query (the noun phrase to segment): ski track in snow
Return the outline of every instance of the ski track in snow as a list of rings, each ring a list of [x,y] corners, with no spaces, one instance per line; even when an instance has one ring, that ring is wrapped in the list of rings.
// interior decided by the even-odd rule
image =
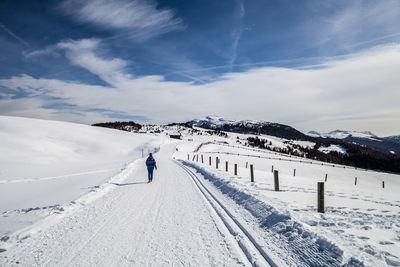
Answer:
[[[205,178],[204,183],[209,183],[210,189],[217,195],[219,200],[224,200],[225,203],[229,203],[230,209],[234,211],[235,215],[245,227],[245,231],[250,232],[255,244],[260,243],[259,248],[270,252],[264,252],[272,258],[270,264],[274,265],[274,260],[277,261],[276,266],[341,266],[342,256],[343,252],[328,241],[303,228],[300,224],[294,221],[286,214],[282,214],[266,203],[262,202],[251,196],[238,190],[212,174],[207,172],[190,162],[182,161],[183,164],[193,169],[197,174]],[[350,266],[364,266],[352,258]]]
[[[260,266],[277,266],[276,264],[267,254],[261,247],[254,238],[232,215],[227,209],[207,188],[200,180],[198,176],[185,166],[181,165],[187,172],[203,196],[205,200],[209,203],[211,208],[217,216],[225,226],[227,230],[231,235],[231,239],[236,240],[237,244],[237,249],[239,249],[248,260],[251,265]]]
[[[162,266],[168,265],[179,266],[248,266],[249,264],[238,251],[231,239],[226,237],[225,233],[185,170],[175,164],[169,159],[174,146],[168,144],[162,152],[156,154],[159,170],[155,172],[155,181],[148,185],[143,159],[130,166],[131,172],[127,180],[110,183],[115,189],[90,203],[82,203],[81,207],[70,212],[48,227],[37,230],[37,234],[22,236],[15,244],[0,254],[0,265],[37,266]]]

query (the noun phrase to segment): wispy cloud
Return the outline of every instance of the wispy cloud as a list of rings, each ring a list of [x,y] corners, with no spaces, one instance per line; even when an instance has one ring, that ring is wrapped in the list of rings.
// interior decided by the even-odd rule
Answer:
[[[61,3],[61,8],[66,14],[70,15],[79,22],[91,24],[103,29],[107,29],[121,31],[125,31],[131,38],[136,39],[144,40],[154,36],[173,31],[185,29],[182,19],[176,18],[174,10],[170,9],[159,9],[156,4],[150,1],[140,0],[118,0],[114,1],[100,0],[66,0]]]
[[[399,30],[398,25],[400,14],[400,1],[349,1],[346,5],[339,8],[329,16],[320,18],[319,20],[314,17],[309,21],[308,28],[313,29],[311,33],[319,39],[316,43],[317,46],[333,45],[345,50],[350,50],[355,47],[359,47],[364,44],[375,45],[382,40],[399,40]]]
[[[230,59],[229,64],[230,68],[232,69],[237,57],[237,51],[240,39],[241,39],[243,31],[243,19],[245,15],[245,9],[243,0],[237,0],[238,5],[237,10],[237,17],[238,23],[233,32],[232,52],[232,55]]]
[[[103,58],[98,55],[98,51],[103,42],[99,39],[91,38],[93,39],[69,40],[65,40],[58,43],[58,44],[49,46],[43,49],[23,53],[26,58],[32,58],[46,55],[59,56],[64,53],[72,64],[83,68],[102,79],[104,81],[112,85],[116,84],[117,82],[125,77],[129,78],[131,75],[124,72],[124,69],[130,62],[117,58]]]
[[[49,46],[43,49],[31,51],[30,52],[24,51],[22,53],[25,58],[31,58],[43,56],[56,56],[56,57],[60,56],[59,52],[58,54],[54,46]]]
[[[67,41],[63,41],[57,44],[56,48],[64,50],[68,59],[75,65],[79,66],[85,69],[98,76],[109,84],[114,85],[120,80],[125,78],[129,78],[131,76],[123,71],[125,67],[129,64],[129,62],[118,58],[105,59],[97,55],[95,51],[99,48],[101,40],[97,39],[84,39],[77,41],[71,40]]]
[[[9,29],[4,25],[1,22],[0,24],[0,28],[1,28],[7,33],[20,43],[25,46],[28,47],[30,47],[30,45],[25,41]]]

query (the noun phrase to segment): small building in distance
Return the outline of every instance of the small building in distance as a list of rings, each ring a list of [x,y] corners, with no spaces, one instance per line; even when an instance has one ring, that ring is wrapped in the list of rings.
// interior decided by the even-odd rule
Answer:
[[[169,134],[170,138],[175,139],[179,139],[180,141],[181,137],[181,135],[178,131],[178,133],[171,133]]]

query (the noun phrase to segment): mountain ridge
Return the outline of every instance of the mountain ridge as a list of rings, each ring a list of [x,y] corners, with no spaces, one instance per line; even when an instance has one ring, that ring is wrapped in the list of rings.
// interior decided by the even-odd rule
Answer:
[[[343,142],[350,144],[356,144],[369,147],[377,151],[389,154],[395,154],[400,155],[400,136],[394,136],[386,138],[381,138],[369,131],[357,131],[335,130],[328,133],[320,133],[316,131],[311,131],[306,134],[290,126],[282,124],[259,120],[230,120],[214,115],[207,116],[202,119],[195,119],[184,123],[190,127],[195,126],[207,129],[219,130],[223,131],[232,132],[252,134],[261,134],[270,135],[287,139],[303,141],[309,141],[319,143],[327,143],[331,142],[339,145]]]

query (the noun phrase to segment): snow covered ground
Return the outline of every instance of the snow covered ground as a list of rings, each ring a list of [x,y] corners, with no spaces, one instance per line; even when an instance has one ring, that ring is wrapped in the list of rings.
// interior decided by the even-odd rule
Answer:
[[[134,134],[121,131],[70,123],[14,117],[0,116],[0,226],[0,238],[6,239],[11,233],[33,224],[49,214],[62,212],[65,205],[96,188],[122,171],[129,162],[142,157],[142,148],[144,153],[157,147],[164,141],[156,136]]]
[[[333,152],[337,152],[342,154],[346,154],[347,153],[346,149],[338,145],[331,145],[328,147],[323,147],[323,146],[318,149],[320,151],[326,154],[327,154],[333,151]]]
[[[327,166],[315,161],[311,164],[305,161],[301,162],[286,161],[283,156],[272,159],[256,158],[266,156],[265,152],[250,151],[245,148],[241,149],[214,144],[203,145],[198,153],[190,153],[187,145],[183,144],[175,156],[186,162],[189,153],[189,165],[201,173],[210,181],[221,188],[224,193],[231,196],[244,206],[247,198],[251,201],[260,201],[265,204],[264,209],[253,211],[254,216],[258,218],[261,226],[267,221],[273,220],[273,224],[267,223],[266,231],[276,228],[276,233],[282,236],[281,240],[287,240],[288,244],[292,243],[291,239],[300,240],[301,233],[307,231],[314,236],[314,240],[324,239],[323,246],[335,246],[343,257],[343,262],[361,262],[368,266],[400,266],[400,176],[396,175],[348,168]],[[327,174],[327,180],[325,184],[325,196],[326,214],[317,213],[317,182],[323,182]],[[272,165],[275,170],[279,170],[280,184],[280,192],[275,192]],[[250,183],[250,164],[253,164],[255,172],[255,183]],[[233,164],[238,164],[238,176],[233,175]],[[216,169],[216,156],[220,159],[219,169]],[[193,155],[199,155],[199,161],[193,161]],[[228,172],[224,169],[228,160]],[[200,163],[202,154],[204,163]],[[208,165],[210,156],[212,165]],[[385,189],[381,186],[385,182]],[[242,197],[233,196],[235,194]]]
[[[400,176],[323,163],[299,157],[244,147],[248,135],[228,133],[228,138],[207,134],[203,129],[200,135],[182,129],[183,141],[169,140],[165,134],[139,134],[69,123],[0,116],[0,262],[0,266],[69,266],[73,265],[86,266],[252,266],[400,266]],[[155,156],[159,166],[153,183],[147,184],[142,152],[157,151],[161,149]],[[325,214],[317,213],[317,182],[325,182]],[[284,139],[262,135],[276,147],[285,147]],[[279,171],[280,192],[274,191],[272,168]],[[250,182],[250,163],[254,166],[255,182]],[[238,164],[238,175],[233,174],[233,163]],[[179,132],[179,127],[170,127],[167,131]],[[220,160],[219,169],[215,165],[217,155]],[[228,161],[228,173],[224,168]]]

